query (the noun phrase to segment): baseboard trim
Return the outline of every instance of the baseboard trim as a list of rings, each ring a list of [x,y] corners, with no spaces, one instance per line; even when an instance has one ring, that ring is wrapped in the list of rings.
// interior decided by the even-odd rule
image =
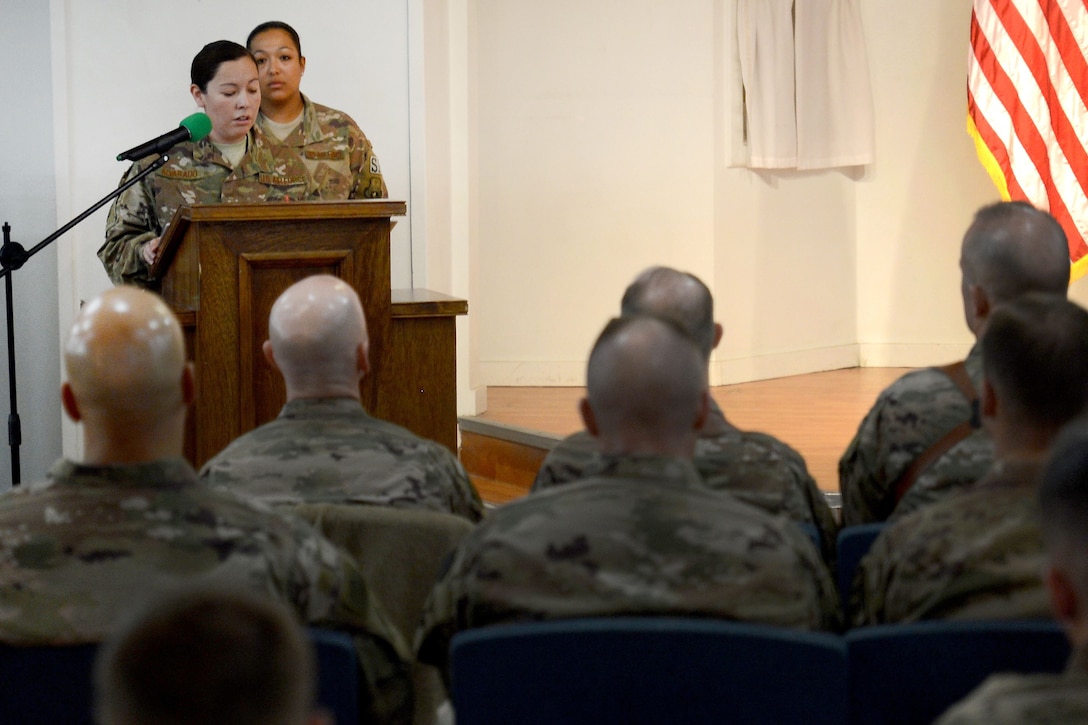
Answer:
[[[710,373],[712,386],[726,385],[847,368],[857,367],[859,359],[857,344],[778,353],[724,360],[711,360]]]
[[[950,363],[965,359],[972,346],[973,342],[961,343],[933,343],[911,344],[890,343],[876,344],[868,343],[859,345],[860,367],[925,367]]]

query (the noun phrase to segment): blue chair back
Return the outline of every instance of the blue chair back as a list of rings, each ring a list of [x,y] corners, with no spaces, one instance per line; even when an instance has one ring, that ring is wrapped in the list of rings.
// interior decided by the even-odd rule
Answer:
[[[1071,651],[1060,625],[1049,621],[929,621],[916,623],[872,626],[852,630],[844,636],[849,658],[852,723],[872,725],[930,723],[953,704],[963,698],[989,675],[998,672],[1060,672],[1064,667]]]
[[[851,588],[855,573],[861,560],[869,550],[873,542],[886,527],[886,523],[873,523],[846,527],[840,530],[837,541],[837,575],[839,592],[845,618],[849,623],[849,604]]]
[[[93,693],[92,674],[97,645],[87,644],[75,646],[47,647],[43,646],[21,647],[0,645],[0,722],[30,725],[93,725]]]
[[[359,680],[361,673],[355,647],[351,636],[342,632],[311,628],[309,634],[315,650],[318,679],[317,701],[319,705],[334,715],[337,723],[360,723]]]
[[[846,653],[840,637],[826,633],[804,632],[744,623],[663,617],[578,619],[494,626],[458,633],[451,644],[452,697],[458,725],[563,723],[567,725],[619,723],[760,723],[769,722],[844,723],[847,711]]]
[[[93,725],[93,667],[98,648],[95,643],[75,646],[35,646],[23,647],[0,645],[0,722],[24,725]],[[308,632],[315,647],[318,672],[318,703],[336,716],[338,723],[359,723],[359,666],[351,636],[344,633],[311,628]]]

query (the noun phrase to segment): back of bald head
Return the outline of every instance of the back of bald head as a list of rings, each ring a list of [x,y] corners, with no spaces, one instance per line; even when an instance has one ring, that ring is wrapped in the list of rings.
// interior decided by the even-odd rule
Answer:
[[[152,293],[133,287],[118,287],[107,291],[84,306],[71,329],[64,348],[64,357],[69,386],[84,418],[88,420],[126,421],[132,423],[156,420],[185,408],[182,379],[186,364],[183,335],[177,319],[163,301]]]
[[[667,440],[694,434],[694,423],[700,416],[707,387],[707,366],[695,341],[670,320],[642,316],[613,319],[604,329],[593,348],[587,368],[587,397],[601,437],[631,433]]]
[[[708,287],[696,276],[667,267],[657,266],[645,270],[627,287],[621,303],[621,313],[623,317],[650,315],[671,320],[696,341],[704,357],[708,360],[715,343],[713,297]]]
[[[1039,292],[1066,295],[1070,272],[1069,252],[1066,235],[1053,216],[1023,201],[994,203],[979,210],[964,237],[961,260],[965,281],[985,289],[993,306],[1028,292]]]
[[[341,388],[356,389],[361,375],[358,365],[360,345],[365,353],[368,342],[365,316],[358,296],[354,289],[341,279],[327,275],[316,275],[297,282],[281,294],[272,307],[269,322],[269,338],[275,361],[287,384],[289,394],[301,392],[306,395],[320,395],[323,391]]]

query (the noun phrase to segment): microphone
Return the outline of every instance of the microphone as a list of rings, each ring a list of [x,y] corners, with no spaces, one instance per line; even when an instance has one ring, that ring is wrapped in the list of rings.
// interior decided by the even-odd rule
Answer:
[[[212,129],[211,119],[204,112],[197,112],[185,118],[180,122],[179,127],[160,136],[117,155],[117,160],[137,161],[148,156],[163,153],[179,143],[187,141],[198,141],[208,136]]]

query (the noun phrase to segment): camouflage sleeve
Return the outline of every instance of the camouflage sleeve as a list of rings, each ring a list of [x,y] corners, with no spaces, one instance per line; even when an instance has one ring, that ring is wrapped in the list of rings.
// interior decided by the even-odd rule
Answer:
[[[564,475],[562,465],[554,448],[545,456],[530,488],[530,492],[542,491],[564,482],[570,480],[569,476]]]
[[[906,374],[882,392],[873,407],[862,421],[854,438],[839,461],[840,488],[843,496],[843,526],[887,520],[896,506],[896,483],[913,462],[949,431],[971,417],[971,406],[957,385],[938,368],[922,368]]]
[[[821,553],[826,564],[833,574],[837,559],[837,539],[840,528],[839,523],[827,502],[826,497],[802,462],[802,467],[797,472],[798,487],[802,490],[812,516],[812,520],[818,531],[821,545]]]
[[[147,288],[153,285],[148,268],[141,255],[141,245],[161,235],[154,222],[152,213],[153,199],[146,178],[124,192],[113,202],[108,217],[105,233],[105,241],[97,253],[111,280],[116,285],[131,284]],[[120,184],[124,184],[140,171],[140,164],[133,164],[122,178]]]
[[[853,627],[886,623],[884,607],[889,575],[885,570],[889,564],[890,540],[889,531],[886,530],[874,541],[869,551],[862,559],[852,581],[848,608],[849,616],[849,625]]]
[[[581,431],[563,439],[546,455],[536,475],[530,491],[535,492],[573,481],[578,480],[595,457],[597,448],[595,440],[587,431]]]
[[[352,150],[351,155],[351,167],[353,178],[353,186],[349,198],[355,199],[388,198],[388,189],[382,175],[379,161],[369,140],[357,125],[351,124],[350,137]]]
[[[437,667],[449,689],[449,650],[451,641],[456,632],[467,627],[467,623],[458,620],[456,615],[459,610],[466,615],[468,608],[467,603],[457,604],[462,598],[458,575],[468,547],[472,538],[471,534],[446,560],[435,585],[426,601],[415,638],[414,646],[417,661]]]
[[[894,493],[891,489],[891,482],[884,480],[878,460],[879,440],[881,435],[882,399],[878,401],[861,422],[857,431],[840,460],[838,466],[840,490],[842,495],[842,525],[848,526],[885,520],[894,508]]]
[[[978,430],[954,446],[924,470],[896,506],[888,521],[895,522],[907,515],[957,493],[985,476],[994,458],[992,438],[983,430]]]
[[[466,470],[453,454],[444,447],[440,447],[442,460],[441,468],[448,473],[452,513],[463,517],[475,523],[483,519],[484,515],[484,509],[482,501]]]
[[[370,593],[364,578],[355,561],[300,521],[293,520],[303,538],[295,601],[304,603],[303,615],[308,625],[348,631],[354,638],[362,670],[362,682],[370,718],[366,722],[410,724],[413,710],[412,691],[408,665],[410,654],[398,631],[375,596]]]
[[[786,532],[791,538],[792,547],[810,573],[814,585],[815,593],[814,608],[811,620],[808,624],[811,629],[837,632],[843,629],[842,610],[837,589],[827,566],[812,544],[807,535],[794,525],[786,526]]]

